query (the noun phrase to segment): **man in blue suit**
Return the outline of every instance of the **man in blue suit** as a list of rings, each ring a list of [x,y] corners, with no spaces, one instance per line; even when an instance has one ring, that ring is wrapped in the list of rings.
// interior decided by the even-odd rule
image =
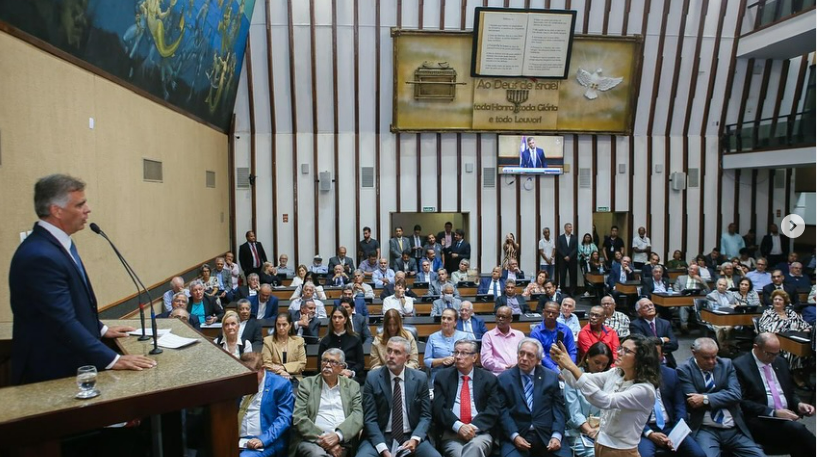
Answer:
[[[387,358],[385,367],[369,372],[364,387],[362,397],[363,401],[364,421],[362,440],[356,455],[360,457],[378,457],[391,454],[393,440],[397,441],[402,447],[418,457],[441,457],[426,438],[431,422],[432,416],[427,377],[425,373],[405,366],[411,351],[411,344],[403,337],[392,337],[387,344]],[[403,410],[398,412],[395,408]]]
[[[477,294],[490,294],[497,298],[501,296],[504,292],[505,284],[505,280],[502,279],[502,270],[500,266],[497,266],[492,269],[492,273],[490,278],[481,278],[477,290]]]
[[[543,149],[536,147],[535,139],[532,137],[527,137],[527,148],[523,149],[520,154],[520,166],[523,168],[545,168],[546,166],[545,155]]]
[[[681,455],[689,457],[705,457],[705,454],[692,436],[688,436],[679,444],[670,442],[668,436],[680,419],[686,420],[687,414],[685,403],[685,397],[680,387],[677,371],[660,364],[661,378],[661,386],[656,392],[656,403],[645,427],[638,448],[639,454],[643,457],[654,457],[658,449],[666,451],[673,449]],[[662,355],[663,343],[658,337],[650,337],[649,341],[656,346],[660,360]]]
[[[289,432],[292,422],[294,399],[291,383],[282,377],[261,367],[262,359],[257,353],[242,354],[242,362],[249,368],[257,373],[258,377],[259,388],[257,393],[244,396],[240,404],[238,413],[239,437],[247,439],[246,449],[240,453],[240,457],[283,457],[287,455]],[[258,414],[248,414],[248,410],[257,402],[260,395],[260,403]]]
[[[461,301],[459,312],[460,317],[457,322],[457,330],[463,331],[476,340],[481,340],[483,336],[487,331],[484,321],[480,318],[474,315],[473,304],[469,301]]]
[[[249,300],[251,304],[251,316],[260,319],[270,319],[278,314],[279,310],[278,298],[272,295],[272,288],[267,284],[263,284],[256,295],[249,297]]]
[[[40,219],[34,226],[33,231],[18,248],[11,261],[9,278],[11,308],[14,316],[11,364],[11,384],[25,384],[76,375],[77,367],[92,364],[99,369],[139,370],[156,366],[155,360],[139,355],[119,355],[102,343],[101,338],[117,338],[126,336],[134,328],[122,326],[107,326],[99,321],[95,294],[75,244],[70,236],[84,228],[91,210],[84,193],[85,183],[68,175],[54,174],[41,179],[35,184],[34,195],[35,211]]]
[[[504,406],[501,419],[501,457],[541,456],[559,456],[566,457],[570,455],[569,445],[562,447],[561,443],[565,430],[566,415],[564,399],[559,385],[558,374],[540,365],[545,353],[540,342],[533,338],[525,338],[518,344],[517,365],[499,375],[498,379]]]
[[[661,339],[663,343],[663,354],[665,364],[670,368],[676,368],[676,362],[672,352],[678,349],[678,341],[675,336],[670,322],[656,316],[656,310],[654,305],[650,299],[646,298],[642,298],[636,304],[636,312],[640,317],[630,322],[630,333],[638,333],[648,337],[657,337]]]

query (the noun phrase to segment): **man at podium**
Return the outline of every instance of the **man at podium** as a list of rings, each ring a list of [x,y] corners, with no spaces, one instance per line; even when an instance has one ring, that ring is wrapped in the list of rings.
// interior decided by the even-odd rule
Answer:
[[[98,321],[97,300],[76,246],[70,236],[84,228],[91,210],[84,193],[85,182],[63,174],[53,174],[40,179],[35,185],[34,194],[35,210],[39,219],[32,232],[20,245],[12,258],[9,275],[11,308],[14,316],[13,329],[11,380],[13,384],[23,384],[73,376],[79,366],[94,365],[99,369],[142,370],[156,365],[152,359],[139,355],[119,355],[102,343],[101,338],[119,338],[127,335],[134,328],[123,326],[109,327]]]

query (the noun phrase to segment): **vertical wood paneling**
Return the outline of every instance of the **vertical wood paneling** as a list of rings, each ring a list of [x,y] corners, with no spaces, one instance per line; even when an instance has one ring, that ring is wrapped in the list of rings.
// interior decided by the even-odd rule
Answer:
[[[320,210],[319,202],[320,192],[318,186],[318,133],[319,129],[318,120],[318,111],[319,103],[317,95],[317,73],[316,50],[316,32],[315,9],[315,0],[309,0],[310,34],[311,88],[312,94],[312,169],[313,205],[313,242],[314,248],[313,252],[320,252],[319,244]]]
[[[288,25],[289,43],[288,42],[291,109],[291,120],[293,128],[292,147],[292,165],[294,174],[292,191],[293,195],[292,201],[293,207],[293,264],[299,259],[299,215],[298,186],[297,182],[298,164],[297,154],[298,146],[297,136],[298,128],[296,83],[295,64],[293,8],[293,0],[287,0]]]
[[[248,89],[249,115],[250,139],[250,173],[255,176],[256,168],[256,128],[255,117],[254,96],[253,83],[252,60],[251,46],[250,45],[251,40],[247,39],[245,54]],[[257,199],[256,188],[253,184],[251,187],[251,226],[254,233],[257,229]]]
[[[273,182],[277,185],[278,181],[277,158],[277,143],[276,138],[277,130],[275,104],[274,68],[272,54],[272,40],[271,23],[270,0],[265,1],[265,14],[266,18],[265,33],[267,48],[267,56],[266,56],[269,99],[269,111],[271,134],[271,175]],[[272,223],[274,230],[272,241],[272,252],[273,258],[277,261],[279,254],[279,230],[277,229],[278,217],[278,198],[271,198]],[[235,215],[235,204],[231,204],[232,212]],[[251,162],[255,160],[255,154],[252,154]],[[235,193],[231,191],[231,196]]]
[[[332,49],[333,89],[333,176],[335,181],[334,192],[334,205],[335,217],[339,219],[340,213],[340,181],[341,183],[339,160],[339,128],[338,83],[338,62],[337,55],[338,49],[337,42],[338,38],[337,33],[337,0],[332,0]],[[334,224],[334,242],[333,246],[338,246],[342,244],[340,238],[340,224]],[[346,251],[351,252],[355,252],[355,248],[351,247]]]

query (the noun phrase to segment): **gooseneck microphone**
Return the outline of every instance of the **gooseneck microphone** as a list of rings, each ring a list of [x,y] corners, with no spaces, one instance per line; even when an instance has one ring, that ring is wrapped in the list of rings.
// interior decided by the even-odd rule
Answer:
[[[142,330],[142,335],[138,340],[143,341],[151,338],[146,336],[145,323],[144,305],[141,300],[142,291],[147,297],[147,302],[150,306],[151,323],[153,340],[153,348],[149,354],[158,354],[164,351],[158,347],[157,338],[157,326],[155,313],[152,298],[148,289],[147,289],[115,245],[96,223],[91,223],[90,228],[93,232],[103,237],[110,245],[136,287],[137,289],[137,299],[139,303],[140,314]]]

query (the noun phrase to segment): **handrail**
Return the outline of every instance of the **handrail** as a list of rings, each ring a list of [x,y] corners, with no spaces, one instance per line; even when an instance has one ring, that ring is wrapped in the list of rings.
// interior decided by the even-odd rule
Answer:
[[[811,9],[815,8],[815,0],[760,0],[747,6],[747,10],[757,8],[753,29],[745,34],[744,36],[782,21]],[[773,12],[766,17],[767,8],[773,8]]]
[[[727,125],[721,140],[721,146],[724,153],[737,153],[770,149],[781,149],[815,145],[815,111],[807,110],[802,112],[761,119],[749,123]]]

